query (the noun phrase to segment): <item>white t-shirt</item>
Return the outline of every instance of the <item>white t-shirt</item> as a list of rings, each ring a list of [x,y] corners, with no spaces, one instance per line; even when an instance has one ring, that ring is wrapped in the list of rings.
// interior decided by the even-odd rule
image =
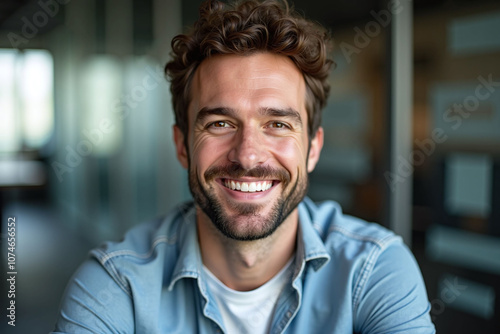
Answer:
[[[204,265],[203,268],[207,278],[208,287],[212,293],[220,309],[227,334],[260,334],[268,333],[271,323],[273,313],[276,303],[281,292],[286,283],[291,279],[293,257],[276,276],[255,290],[247,291],[238,291],[231,289],[226,286],[213,274]]]

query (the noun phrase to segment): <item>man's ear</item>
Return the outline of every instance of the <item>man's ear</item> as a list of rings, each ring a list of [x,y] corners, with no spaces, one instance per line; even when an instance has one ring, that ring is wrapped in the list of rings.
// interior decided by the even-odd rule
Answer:
[[[311,141],[309,152],[307,169],[309,173],[313,171],[319,159],[320,155],[323,145],[324,135],[323,128],[319,127]]]
[[[173,125],[173,139],[175,144],[177,157],[178,160],[185,169],[189,168],[188,167],[188,156],[187,149],[185,145],[184,135],[180,129],[177,125]]]

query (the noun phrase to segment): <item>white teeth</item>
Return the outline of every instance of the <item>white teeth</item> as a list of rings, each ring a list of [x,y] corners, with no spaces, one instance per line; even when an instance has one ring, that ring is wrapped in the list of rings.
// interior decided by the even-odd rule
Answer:
[[[265,191],[271,188],[272,186],[272,181],[252,182],[239,182],[231,180],[225,180],[225,181],[224,185],[228,188],[234,190],[238,190],[244,192],[250,192]]]
[[[249,186],[249,192],[255,192],[256,190],[256,183],[250,183]]]

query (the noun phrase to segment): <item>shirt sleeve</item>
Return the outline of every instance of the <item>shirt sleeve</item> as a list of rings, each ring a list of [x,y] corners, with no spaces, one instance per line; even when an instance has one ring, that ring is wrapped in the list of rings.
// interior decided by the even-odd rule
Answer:
[[[367,278],[358,303],[355,307],[354,312],[355,321],[354,326],[355,333],[426,333],[435,333],[435,329],[430,317],[430,304],[428,300],[424,282],[417,263],[408,248],[401,241],[391,245],[380,254]]]
[[[133,314],[133,306],[130,297],[126,291],[120,287],[104,268],[94,259],[89,259],[80,267],[70,281],[63,297],[60,311],[55,329],[51,334],[72,333],[78,334],[97,333],[134,333]]]

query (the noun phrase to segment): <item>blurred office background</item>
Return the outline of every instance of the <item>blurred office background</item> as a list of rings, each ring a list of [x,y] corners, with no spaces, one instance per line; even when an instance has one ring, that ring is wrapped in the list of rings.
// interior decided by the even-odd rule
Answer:
[[[131,226],[164,213],[190,197],[185,173],[177,162],[171,141],[173,118],[168,85],[162,76],[171,38],[195,21],[200,0],[1,0],[0,5],[0,172],[1,260],[2,268],[0,333],[45,333],[52,330],[65,284],[91,248],[106,240],[118,240]],[[327,25],[334,35],[336,68],[331,79],[332,93],[324,114],[325,144],[321,162],[311,176],[310,196],[315,200],[333,199],[341,203],[346,212],[394,229],[411,247],[422,269],[432,307],[431,315],[439,333],[500,333],[500,2],[492,0],[422,0],[406,1],[343,0],[335,1],[299,0],[291,2],[307,17]],[[17,218],[16,328],[6,325],[6,228],[8,216]]]

